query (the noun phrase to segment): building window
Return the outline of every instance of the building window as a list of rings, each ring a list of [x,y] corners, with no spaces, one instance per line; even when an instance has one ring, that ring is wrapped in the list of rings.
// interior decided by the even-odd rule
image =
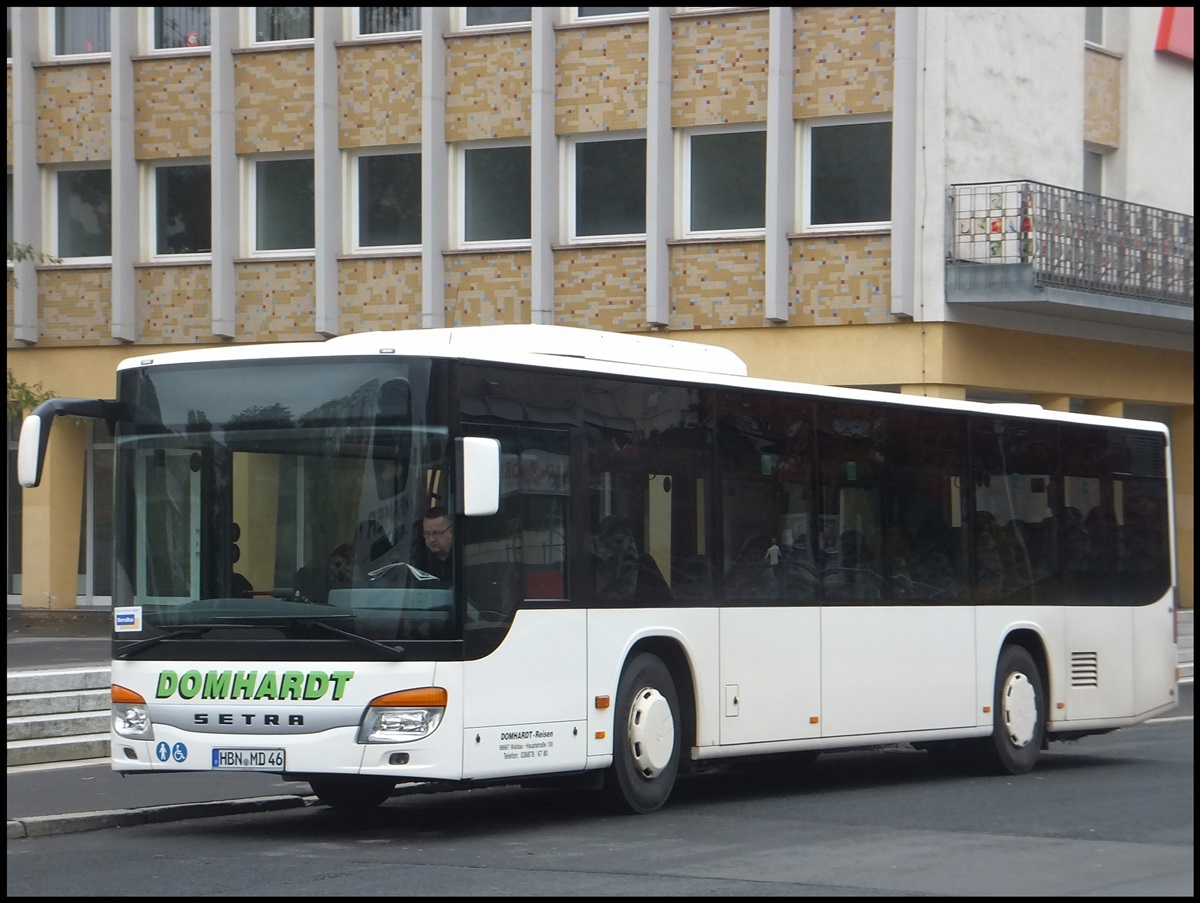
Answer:
[[[268,8],[255,8],[255,43],[263,43],[313,39],[313,7],[270,7]]]
[[[211,166],[207,164],[165,164],[155,167],[153,188],[156,256],[211,253]]]
[[[354,170],[357,178],[357,189],[354,193],[358,206],[356,246],[360,248],[420,245],[422,232],[421,189],[421,156],[419,152],[407,152],[361,155]]]
[[[527,242],[531,236],[531,151],[528,145],[493,145],[463,148],[460,169],[462,238],[464,243],[522,241]]]
[[[107,53],[110,49],[110,7],[78,7],[74,8],[56,7],[54,11],[55,19],[55,54],[61,56],[100,53]]]
[[[613,18],[634,16],[647,13],[650,7],[581,7],[573,8],[575,20],[587,20],[605,18]]]
[[[577,140],[572,145],[574,164],[568,168],[574,183],[569,188],[569,197],[573,205],[570,221],[572,238],[643,236],[645,232],[646,214],[646,140],[642,137],[626,137],[617,139]]]
[[[393,34],[420,31],[420,7],[359,7],[358,28],[360,35],[370,35]]]
[[[315,213],[314,160],[310,158],[265,159],[256,161],[252,168],[254,208],[254,221],[255,251],[312,251],[315,247]]]
[[[203,47],[210,45],[210,7],[154,7],[153,12],[153,48],[157,50],[168,49]]]
[[[1103,195],[1103,178],[1104,156],[1101,152],[1085,148],[1083,158],[1083,191],[1097,195]]]
[[[1104,7],[1085,7],[1085,42],[1099,46],[1104,46]]]
[[[56,172],[53,184],[56,197],[52,208],[55,212],[57,244],[55,255],[60,258],[105,258],[111,256],[111,170],[107,168],[86,168],[82,169],[63,169]]]
[[[807,130],[807,177],[805,181],[807,205],[806,228],[827,229],[864,226],[881,227],[891,223],[891,123],[887,121],[866,121],[858,119],[850,123],[829,121],[811,124]]]
[[[765,226],[766,175],[766,131],[757,128],[749,129],[693,132],[686,136],[685,174],[686,232],[692,233],[739,230],[762,230]]]
[[[531,7],[464,7],[463,12],[463,18],[464,28],[483,27],[508,24],[520,24],[531,23]]]

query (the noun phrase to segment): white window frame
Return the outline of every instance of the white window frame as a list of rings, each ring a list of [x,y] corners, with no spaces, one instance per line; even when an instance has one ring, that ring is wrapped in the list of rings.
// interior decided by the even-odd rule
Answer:
[[[244,158],[242,162],[242,171],[245,203],[242,204],[243,216],[242,229],[246,256],[254,258],[312,258],[315,254],[315,241],[316,227],[314,207],[314,246],[303,248],[261,249],[257,247],[257,224],[259,216],[257,194],[258,164],[278,161],[297,160],[308,160],[314,164],[314,192],[315,190],[315,159],[312,151],[298,153],[277,153],[256,155]]]
[[[697,136],[720,135],[742,132],[759,132],[765,135],[767,131],[766,122],[754,123],[722,124],[685,129],[676,131],[677,172],[681,174],[676,193],[678,199],[677,212],[676,234],[689,238],[722,237],[762,237],[766,234],[765,211],[766,193],[768,189],[764,179],[764,225],[760,227],[737,229],[691,230],[692,139]]]
[[[43,188],[47,202],[44,209],[47,213],[43,246],[52,249],[48,253],[62,263],[86,265],[97,264],[108,265],[112,262],[111,246],[114,227],[111,220],[113,201],[111,189],[112,166],[109,160],[96,163],[76,163],[47,167],[44,171],[44,183]],[[86,170],[102,170],[110,173],[110,225],[110,253],[106,255],[88,256],[64,256],[60,243],[59,202],[59,179],[62,173],[83,171]]]
[[[646,229],[636,233],[618,233],[595,235],[580,235],[577,231],[577,206],[576,199],[577,177],[577,150],[581,144],[608,142],[624,140],[647,140],[645,130],[614,131],[577,134],[565,137],[560,144],[560,170],[566,174],[560,213],[565,224],[568,243],[619,243],[633,241],[645,241]]]
[[[419,37],[421,33],[420,24],[414,29],[390,32],[366,33],[361,32],[361,7],[346,7],[345,33],[351,35],[353,40],[359,41],[390,40],[399,37]],[[420,7],[418,7],[418,20],[421,16]]]
[[[514,20],[506,22],[477,25],[467,25],[467,7],[454,7],[452,10],[457,28],[456,30],[468,32],[486,31],[502,29],[506,30],[532,27],[532,6],[531,9],[531,18],[527,20]]]
[[[400,252],[410,252],[422,248],[422,240],[410,244],[392,245],[362,245],[360,218],[361,207],[360,198],[360,161],[364,158],[374,156],[414,155],[421,159],[422,153],[420,145],[402,145],[367,148],[347,153],[345,158],[346,162],[345,220],[348,233],[348,245],[354,253],[369,254]],[[428,200],[422,196],[422,209]],[[425,161],[421,160],[422,167]]]
[[[59,60],[107,60],[111,58],[111,50],[75,53],[58,53],[57,48],[57,33],[58,29],[56,11],[58,7],[47,7],[42,8],[44,16],[42,33],[46,35],[48,43],[45,54],[45,58]],[[110,7],[109,18],[109,33],[108,37],[111,48],[112,13]],[[89,9],[72,7],[67,9]]]
[[[532,248],[532,236],[521,239],[495,239],[466,241],[466,156],[469,151],[485,149],[498,149],[512,147],[529,147],[532,157],[532,149],[530,138],[507,140],[487,140],[461,143],[452,147],[451,154],[452,189],[451,196],[454,225],[453,230],[454,241],[457,247],[465,250],[478,248],[527,249]],[[533,220],[532,201],[532,173],[530,183],[530,228],[532,233]]]
[[[182,261],[206,261],[211,259],[211,250],[193,253],[176,253],[160,252],[157,246],[158,236],[157,207],[158,170],[164,168],[175,168],[183,166],[208,166],[210,170],[210,200],[211,198],[211,159],[207,157],[201,158],[177,158],[158,160],[142,166],[140,174],[142,179],[142,196],[146,203],[144,215],[145,254],[147,258],[155,260]],[[210,202],[210,240],[212,230]]]
[[[826,234],[852,232],[886,232],[892,229],[892,220],[813,224],[811,206],[812,198],[810,187],[813,176],[811,143],[813,131],[820,128],[893,122],[893,117],[886,114],[863,114],[831,117],[823,117],[797,122],[798,131],[797,146],[800,150],[796,160],[796,185],[797,199],[796,208],[801,218],[800,231],[809,234]]]
[[[242,12],[242,27],[244,38],[243,44],[247,47],[259,49],[268,48],[277,48],[310,47],[315,45],[315,8],[312,9],[314,37],[306,38],[261,41],[257,40],[257,7],[243,7]]]
[[[211,52],[211,39],[214,23],[210,7],[209,22],[210,43],[198,44],[194,46],[185,46],[169,48],[160,48],[155,45],[155,13],[158,7],[144,7],[139,9],[140,46],[144,48],[144,52],[149,55],[169,55],[192,54],[204,55]]]
[[[649,16],[649,10],[639,12],[610,14],[591,16],[580,16],[578,7],[568,7],[568,20],[573,24],[600,24],[617,23],[646,20]]]

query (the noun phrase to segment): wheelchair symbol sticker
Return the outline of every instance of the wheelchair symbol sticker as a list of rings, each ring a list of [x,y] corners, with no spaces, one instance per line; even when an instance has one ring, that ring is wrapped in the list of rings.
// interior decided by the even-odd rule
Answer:
[[[188,752],[185,744],[181,742],[175,743],[173,747],[162,741],[157,744],[155,751],[156,756],[160,762],[166,762],[172,760],[177,763],[183,763],[187,758]]]

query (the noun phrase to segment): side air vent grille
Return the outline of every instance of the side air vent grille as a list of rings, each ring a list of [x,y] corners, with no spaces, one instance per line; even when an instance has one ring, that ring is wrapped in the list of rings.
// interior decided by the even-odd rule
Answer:
[[[1071,657],[1072,687],[1099,687],[1099,671],[1098,654],[1094,652],[1072,652]]]

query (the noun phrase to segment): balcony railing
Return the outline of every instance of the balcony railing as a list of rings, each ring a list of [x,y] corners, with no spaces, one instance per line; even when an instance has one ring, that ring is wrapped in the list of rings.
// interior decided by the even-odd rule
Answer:
[[[1035,285],[1120,296],[1190,307],[1194,307],[1194,216],[1031,181],[950,185],[948,193],[949,237],[948,260],[953,263],[1029,264]]]

